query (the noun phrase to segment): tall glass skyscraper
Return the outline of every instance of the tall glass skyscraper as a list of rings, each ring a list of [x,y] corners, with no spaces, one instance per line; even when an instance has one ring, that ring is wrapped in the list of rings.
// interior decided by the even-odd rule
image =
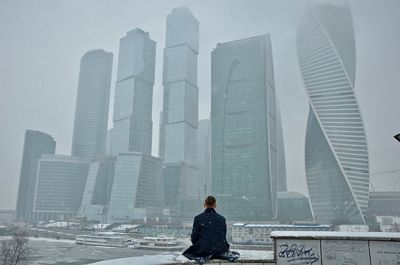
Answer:
[[[113,222],[123,222],[146,218],[153,209],[160,210],[163,205],[163,199],[162,164],[160,159],[151,156],[152,138],[152,103],[155,68],[156,43],[150,39],[149,33],[137,28],[130,31],[120,41],[120,45],[117,80],[115,93],[114,112],[113,120],[114,124],[111,136],[111,154],[116,156],[115,169],[107,215],[107,220]]]
[[[357,100],[354,92],[356,56],[352,17],[347,1],[327,1],[309,7],[298,29],[297,42],[297,51],[299,64],[305,87],[308,93],[310,110],[307,127],[305,152],[306,158],[306,174],[310,198],[316,220],[322,223],[351,224],[363,224],[368,207],[369,185],[369,165],[367,144],[365,131]]]
[[[243,221],[262,221],[271,220],[276,216],[278,160],[277,123],[277,113],[271,43],[269,34],[218,44],[210,56],[212,61],[211,68],[211,145],[212,193],[217,197],[219,208],[230,220]]]
[[[68,220],[76,215],[81,204],[84,189],[88,172],[89,165],[85,159],[70,156],[60,155],[42,155],[38,162],[36,186],[34,199],[33,216],[33,221],[64,220]]]
[[[16,217],[17,221],[30,221],[32,216],[35,187],[36,183],[38,159],[44,154],[55,154],[56,143],[53,138],[53,137],[43,132],[31,130],[27,130],[25,133],[25,139],[23,153],[20,176],[19,182],[16,212]]]
[[[166,37],[166,45],[164,51],[163,80],[164,92],[162,126],[160,140],[163,145],[160,149],[160,156],[164,162],[164,178],[167,206],[175,208],[178,207],[181,214],[193,212],[197,210],[195,206],[198,201],[197,183],[196,150],[196,135],[198,124],[198,98],[197,75],[197,59],[199,44],[199,23],[187,7],[180,7],[172,10],[172,13],[167,16]]]
[[[76,105],[75,119],[72,146],[72,155],[89,160],[93,160],[97,157],[105,154],[106,148],[110,91],[112,68],[113,54],[109,52],[99,49],[91,50],[85,53],[81,60]]]
[[[149,38],[149,33],[137,28],[128,32],[120,41],[117,79],[115,91],[111,153],[116,156],[119,152],[136,151],[151,155],[152,137],[152,103],[155,67],[156,43]]]

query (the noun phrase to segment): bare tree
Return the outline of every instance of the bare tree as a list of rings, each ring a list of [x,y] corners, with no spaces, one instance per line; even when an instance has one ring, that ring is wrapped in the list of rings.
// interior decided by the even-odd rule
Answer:
[[[27,264],[27,259],[30,253],[30,249],[28,245],[29,238],[28,240],[29,233],[25,230],[20,229],[15,232],[11,239],[2,240],[0,247],[0,265],[20,265]]]

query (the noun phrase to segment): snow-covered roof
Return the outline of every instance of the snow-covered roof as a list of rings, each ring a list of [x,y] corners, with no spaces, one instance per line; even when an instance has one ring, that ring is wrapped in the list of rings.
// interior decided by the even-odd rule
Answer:
[[[236,223],[232,225],[235,227],[239,227],[254,228],[330,228],[330,225],[316,224],[271,224],[250,224],[240,223]]]
[[[378,232],[346,232],[324,231],[275,231],[271,233],[271,238],[290,238],[313,239],[341,239],[354,240],[358,239],[369,240],[378,240],[400,241],[400,233]]]

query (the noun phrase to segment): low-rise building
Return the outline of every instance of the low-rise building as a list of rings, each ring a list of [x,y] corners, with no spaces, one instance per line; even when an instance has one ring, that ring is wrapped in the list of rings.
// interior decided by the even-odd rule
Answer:
[[[270,236],[272,231],[329,231],[333,229],[330,225],[312,224],[295,224],[291,225],[285,224],[256,224],[236,223],[232,225],[232,233],[231,231],[232,241],[233,245],[238,248],[247,248],[251,249],[264,248],[271,248],[273,243],[273,242]]]

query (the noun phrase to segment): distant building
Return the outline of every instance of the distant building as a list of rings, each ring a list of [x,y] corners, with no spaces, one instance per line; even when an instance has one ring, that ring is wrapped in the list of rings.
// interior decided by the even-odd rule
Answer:
[[[368,215],[371,216],[387,216],[400,217],[400,192],[391,192],[370,192],[369,196],[369,200]]]
[[[34,197],[37,174],[38,159],[44,154],[55,154],[56,143],[52,136],[39,131],[27,130],[25,133],[25,138],[22,161],[19,182],[16,210],[16,217],[17,221],[30,221],[32,216]]]
[[[197,187],[199,191],[198,191],[202,198],[204,198],[211,193],[211,134],[210,119],[203,119],[199,121],[197,137],[197,154],[198,176],[198,182]]]
[[[127,35],[120,40],[117,79],[115,90],[112,139],[111,154],[116,155],[120,152],[134,151],[144,153],[142,154],[151,155],[152,137],[152,105],[155,65],[156,42],[150,39],[149,33],[137,28],[128,32]]]
[[[121,152],[117,157],[115,168],[115,174],[112,188],[107,221],[119,223],[128,222],[134,220],[141,220],[156,215],[161,216],[163,212],[162,210],[164,195],[163,191],[162,168],[162,163],[160,159],[137,152]]]
[[[77,213],[82,201],[83,192],[85,187],[89,165],[86,160],[81,158],[62,155],[43,155],[39,160],[37,172],[37,178],[33,210],[33,221],[66,220],[75,216]]]
[[[98,49],[92,50],[85,53],[81,60],[78,87],[72,145],[72,156],[80,157],[89,160],[97,159],[96,157],[105,155],[107,134],[108,118],[111,80],[113,54],[103,50]]]
[[[271,232],[276,231],[331,231],[332,229],[331,225],[309,224],[295,224],[291,225],[279,224],[255,224],[235,223],[232,227],[232,242],[235,247],[252,249],[263,248],[267,247],[272,248],[273,246],[273,241],[271,237],[270,239]]]
[[[107,211],[110,200],[112,186],[113,184],[115,167],[116,157],[111,157],[107,156],[100,159],[90,164],[89,170],[82,201],[78,214],[79,217],[84,218],[90,221],[96,221],[104,223],[107,217]]]
[[[211,151],[212,193],[217,197],[219,210],[231,220],[242,221],[266,221],[274,219],[276,215],[278,180],[278,150],[283,151],[282,147],[278,149],[277,134],[277,108],[275,92],[272,52],[270,37],[269,34],[218,44],[211,55],[211,83]]]
[[[365,224],[365,218],[368,208],[369,182],[369,170],[368,149],[364,126],[357,99],[354,91],[356,67],[356,55],[353,25],[350,7],[347,1],[324,1],[309,8],[300,25],[297,36],[297,52],[299,64],[305,87],[309,97],[309,115],[306,134],[305,153],[306,174],[311,203],[316,222],[328,224]]]
[[[199,23],[187,7],[174,8],[167,17],[166,34],[166,43],[164,51],[163,82],[164,90],[162,128],[161,140],[162,144],[160,158],[163,159],[165,191],[167,207],[178,210],[181,215],[191,216],[198,210],[199,198],[197,185],[198,171],[196,163],[196,154],[198,119],[198,99],[199,89],[197,85],[197,57],[199,49]]]
[[[296,192],[278,192],[278,205],[277,218],[280,223],[286,224],[293,223],[297,221],[313,221],[313,217],[309,200],[308,198],[301,194]]]

